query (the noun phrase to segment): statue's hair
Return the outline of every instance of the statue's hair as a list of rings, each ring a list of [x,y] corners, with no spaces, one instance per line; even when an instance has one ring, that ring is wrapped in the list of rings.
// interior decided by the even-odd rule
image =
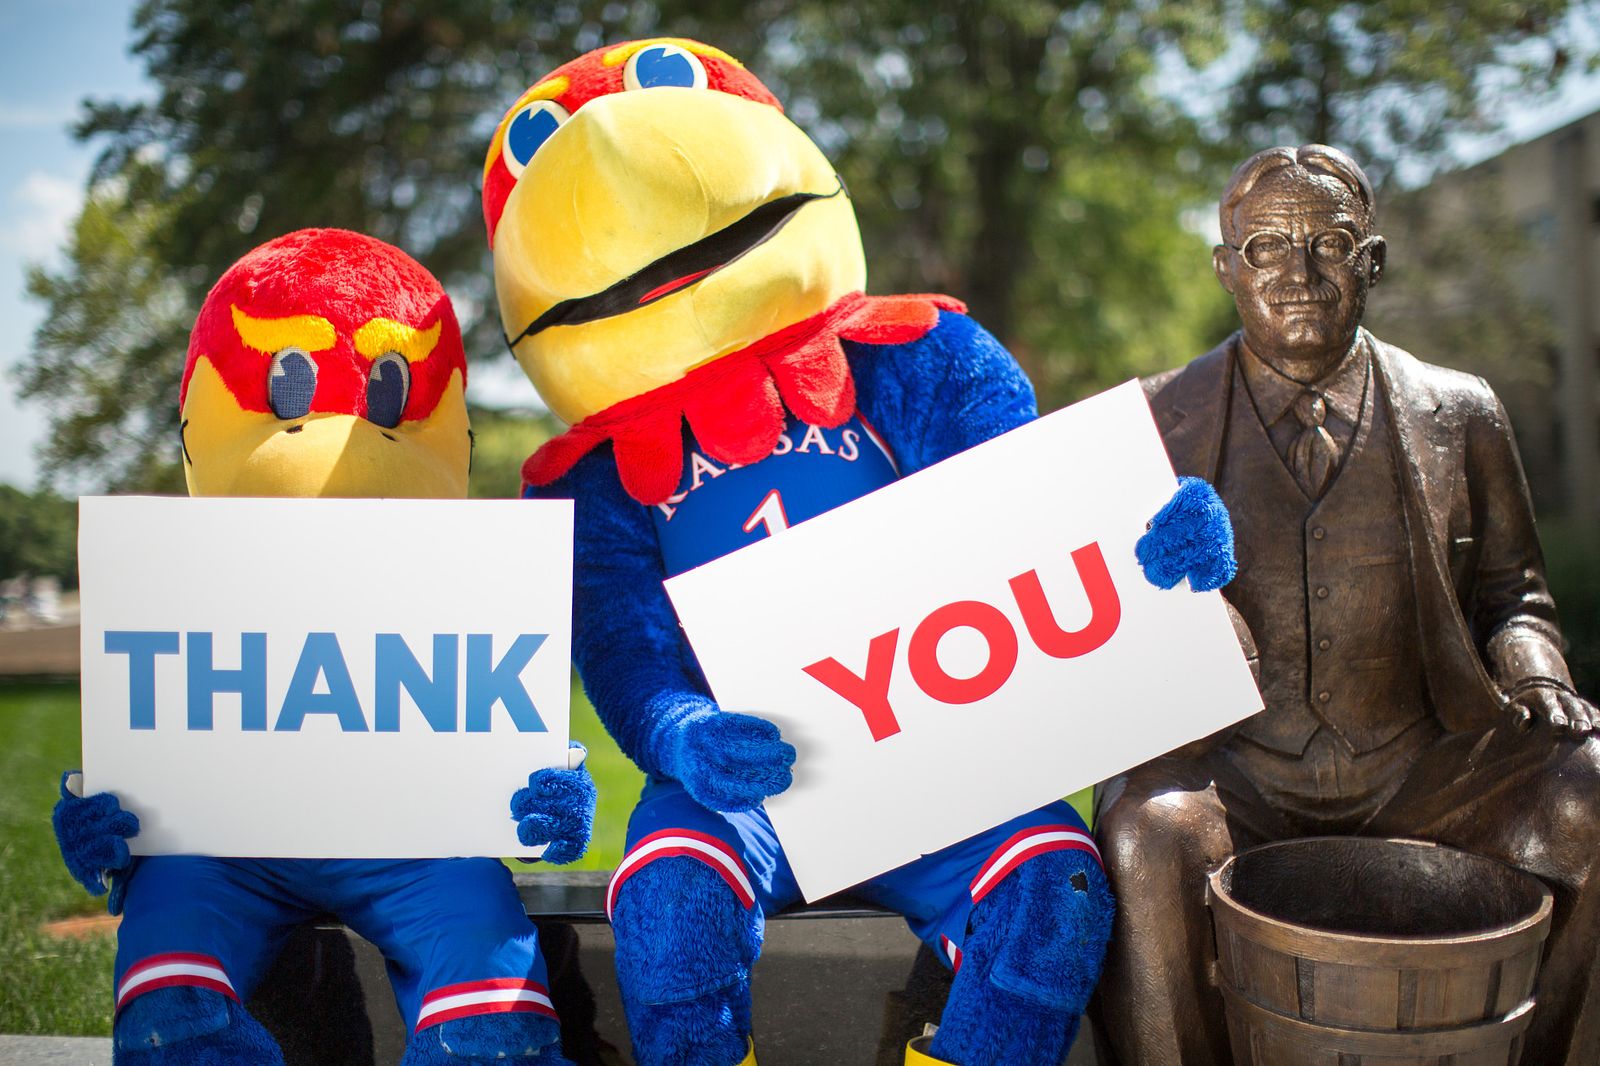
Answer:
[[[1219,205],[1221,230],[1225,241],[1234,241],[1234,212],[1242,201],[1263,178],[1286,167],[1298,167],[1307,172],[1331,176],[1349,189],[1359,200],[1364,208],[1368,227],[1374,226],[1376,219],[1376,205],[1372,185],[1362,169],[1350,156],[1336,148],[1319,144],[1308,144],[1295,148],[1283,146],[1266,149],[1251,156],[1238,166],[1228,181]]]

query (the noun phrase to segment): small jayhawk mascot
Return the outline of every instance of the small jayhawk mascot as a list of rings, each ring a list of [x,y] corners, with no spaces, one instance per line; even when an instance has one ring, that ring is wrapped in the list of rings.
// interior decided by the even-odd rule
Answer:
[[[483,199],[506,341],[552,410],[571,425],[525,464],[526,494],[576,499],[575,655],[586,689],[619,746],[649,775],[608,893],[619,983],[640,1066],[754,1063],[749,982],[766,916],[800,899],[797,885],[761,803],[789,787],[795,752],[769,721],[715,704],[663,590],[662,580],[798,523],[1035,418],[1035,396],[1017,362],[953,300],[942,296],[867,297],[863,251],[845,183],[764,86],[728,54],[689,39],[655,39],[596,50],[555,69],[521,96],[499,124],[486,159]],[[1073,809],[1058,801],[857,886],[853,892],[899,912],[957,973],[933,1042],[907,1049],[907,1061],[1042,1066],[1061,1062],[1098,973],[1114,907],[1092,838]],[[1211,588],[1231,577],[1231,530],[1209,485],[1185,484],[1148,533],[1149,574]],[[1041,491],[1049,471],[1018,490]]]
[[[243,1007],[294,926],[320,914],[332,913],[383,951],[401,1015],[411,1029],[403,1066],[525,1061],[565,1064],[537,938],[505,866],[496,859],[360,860],[251,859],[182,855],[130,857],[126,838],[138,833],[138,819],[107,792],[82,798],[73,774],[64,776],[54,826],[70,872],[92,892],[111,891],[110,910],[122,914],[115,971],[114,1060],[121,1066],[258,1066],[284,1062],[273,1039]],[[294,232],[255,248],[225,273],[207,297],[192,333],[180,400],[184,468],[192,495],[465,497],[471,448],[464,392],[466,367],[460,331],[448,297],[430,273],[395,247],[352,232],[323,229]],[[575,751],[572,768],[538,770],[510,801],[520,841],[553,862],[572,862],[587,847],[595,800],[594,786]],[[413,580],[424,581],[427,551],[409,552]],[[348,551],[353,546],[306,544],[298,550]]]

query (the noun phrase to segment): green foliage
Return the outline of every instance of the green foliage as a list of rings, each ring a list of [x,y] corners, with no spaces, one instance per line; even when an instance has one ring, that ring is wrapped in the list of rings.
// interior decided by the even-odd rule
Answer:
[[[1148,302],[1168,296],[1146,288],[1119,309],[1105,299],[1140,287],[1138,278],[1182,272],[1181,254],[1191,250],[1178,223],[1179,209],[1206,195],[1217,164],[1204,150],[1196,122],[1152,87],[1161,52],[1187,42],[1203,55],[1215,51],[1216,24],[1170,14],[1161,6],[1114,3],[1060,7],[1034,0],[936,6],[902,0],[868,5],[787,4],[790,20],[768,38],[760,70],[775,82],[793,114],[836,159],[857,204],[875,287],[883,291],[949,291],[967,301],[976,318],[1016,351],[1050,407],[1103,380],[1127,376],[1129,348],[1146,352],[1164,343],[1149,330]],[[1200,340],[1180,313],[1173,327],[1184,336],[1179,355]]]
[[[1600,557],[1594,550],[1593,528],[1571,521],[1542,521],[1540,525],[1540,535],[1546,558],[1549,585],[1556,602],[1563,633],[1568,643],[1567,660],[1578,691],[1591,701],[1600,701]]]
[[[1312,141],[1340,146],[1356,157],[1380,185],[1402,159],[1416,166],[1442,160],[1456,132],[1493,130],[1507,97],[1548,90],[1575,59],[1590,60],[1565,18],[1576,10],[1593,13],[1593,4],[1563,0],[1454,0],[1449,4],[1418,0],[1363,3],[1332,0],[1237,0],[1228,4],[1230,20],[1245,43],[1242,71],[1230,89],[1224,122],[1236,143],[1255,146]]]
[[[1026,357],[1044,408],[1052,408],[1131,378],[1181,364],[1207,349],[1235,328],[1234,305],[1211,274],[1209,241],[1173,222],[1187,206],[1206,196],[1193,174],[1155,174],[1132,166],[1128,150],[1109,145],[1106,152],[1088,157],[1062,177],[1070,192],[1054,205],[1065,217],[1035,240],[1054,244],[1040,255],[1049,265],[1022,280],[1018,299],[1025,310],[1014,345]],[[1120,264],[1116,270],[1101,269],[1107,261]]]
[[[558,430],[558,422],[547,413],[497,411],[474,407],[470,412],[473,440],[472,466],[469,481],[469,495],[474,498],[515,498],[521,494],[521,467],[527,457]]]
[[[70,587],[76,584],[76,505],[45,489],[32,494],[0,483],[0,580],[24,574],[36,576],[53,575]]]
[[[588,749],[586,764],[596,784],[597,802],[593,836],[586,854],[572,866],[563,869],[608,871],[614,869],[623,857],[626,831],[630,815],[640,796],[645,780],[644,775],[618,747],[610,736],[574,678],[572,702],[571,735]]]
[[[63,270],[34,273],[30,289],[48,308],[23,377],[25,391],[50,409],[56,433],[45,455],[47,473],[120,488],[175,488],[176,389],[188,325],[211,282],[242,253],[263,240],[305,225],[344,225],[400,244],[441,277],[462,308],[471,354],[488,358],[500,349],[476,190],[487,136],[506,105],[539,74],[596,44],[655,33],[702,37],[744,58],[839,165],[859,209],[876,291],[949,291],[969,301],[977,318],[1016,349],[1049,407],[1134,373],[1179,362],[1214,343],[1228,327],[1227,303],[1211,287],[1203,243],[1180,225],[1181,212],[1212,203],[1230,164],[1263,144],[1321,139],[1351,148],[1380,177],[1400,158],[1435,153],[1453,130],[1484,128],[1506,94],[1543,88],[1576,56],[1559,32],[1572,1],[1348,4],[1321,0],[1211,0],[1183,5],[1117,0],[1061,6],[1040,0],[842,5],[806,0],[513,3],[509,0],[282,0],[145,0],[134,17],[135,47],[157,90],[146,103],[89,102],[77,131],[103,149]]]
[[[22,395],[42,402],[51,414],[52,434],[42,456],[46,477],[69,471],[91,474],[108,488],[132,491],[183,491],[178,466],[178,387],[189,326],[196,313],[155,242],[173,220],[173,205],[152,188],[153,174],[136,164],[118,180],[93,187],[70,233],[66,266],[58,273],[35,267],[28,276],[28,292],[48,305],[48,313],[35,334],[32,351],[18,371]]]

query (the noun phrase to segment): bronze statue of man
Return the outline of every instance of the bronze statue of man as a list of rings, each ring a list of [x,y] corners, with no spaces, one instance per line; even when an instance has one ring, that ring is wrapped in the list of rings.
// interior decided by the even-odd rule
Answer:
[[[1334,148],[1309,145],[1261,151],[1238,167],[1224,193],[1213,269],[1236,303],[1243,328],[1216,349],[1144,384],[1176,472],[1206,478],[1216,486],[1234,518],[1239,575],[1224,591],[1257,644],[1264,710],[1233,729],[1139,767],[1101,788],[1098,831],[1120,908],[1101,986],[1102,1026],[1125,1066],[1230,1063],[1222,1001],[1211,980],[1214,936],[1203,898],[1205,874],[1239,849],[1271,840],[1330,833],[1430,839],[1502,860],[1540,876],[1556,894],[1555,920],[1536,993],[1539,1002],[1523,1061],[1544,1066],[1600,1062],[1600,1002],[1594,993],[1600,939],[1600,741],[1588,739],[1600,713],[1575,693],[1565,663],[1522,468],[1504,410],[1482,379],[1420,362],[1360,328],[1367,291],[1384,273],[1386,242],[1375,233],[1373,189],[1358,164]]]

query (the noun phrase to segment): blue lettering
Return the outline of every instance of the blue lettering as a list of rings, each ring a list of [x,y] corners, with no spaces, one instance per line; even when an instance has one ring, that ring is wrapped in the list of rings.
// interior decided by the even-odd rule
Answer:
[[[381,633],[376,636],[374,729],[378,732],[395,732],[399,730],[400,691],[403,686],[435,732],[455,732],[457,724],[458,637],[454,634],[433,636],[433,675],[430,679],[400,634]]]
[[[335,714],[344,732],[366,732],[368,728],[336,634],[325,633],[308,633],[274,727],[274,731],[299,731],[307,714]],[[328,692],[320,693],[315,691],[319,676],[327,680]]]
[[[521,634],[498,664],[493,664],[491,634],[469,634],[467,638],[465,698],[465,731],[470,732],[487,732],[491,730],[490,716],[495,702],[503,703],[518,732],[543,732],[547,730],[518,676],[547,638],[545,634]]]
[[[187,691],[188,729],[208,731],[213,728],[214,695],[219,692],[232,692],[241,695],[241,729],[248,731],[264,731],[266,727],[266,633],[245,633],[241,635],[241,667],[236,670],[220,670],[213,667],[213,635],[208,632],[190,632],[187,636]]]
[[[155,729],[155,684],[154,657],[159,654],[178,654],[180,646],[179,634],[174,631],[107,631],[104,635],[104,651],[108,654],[128,654],[129,700],[129,729],[146,730]]]

